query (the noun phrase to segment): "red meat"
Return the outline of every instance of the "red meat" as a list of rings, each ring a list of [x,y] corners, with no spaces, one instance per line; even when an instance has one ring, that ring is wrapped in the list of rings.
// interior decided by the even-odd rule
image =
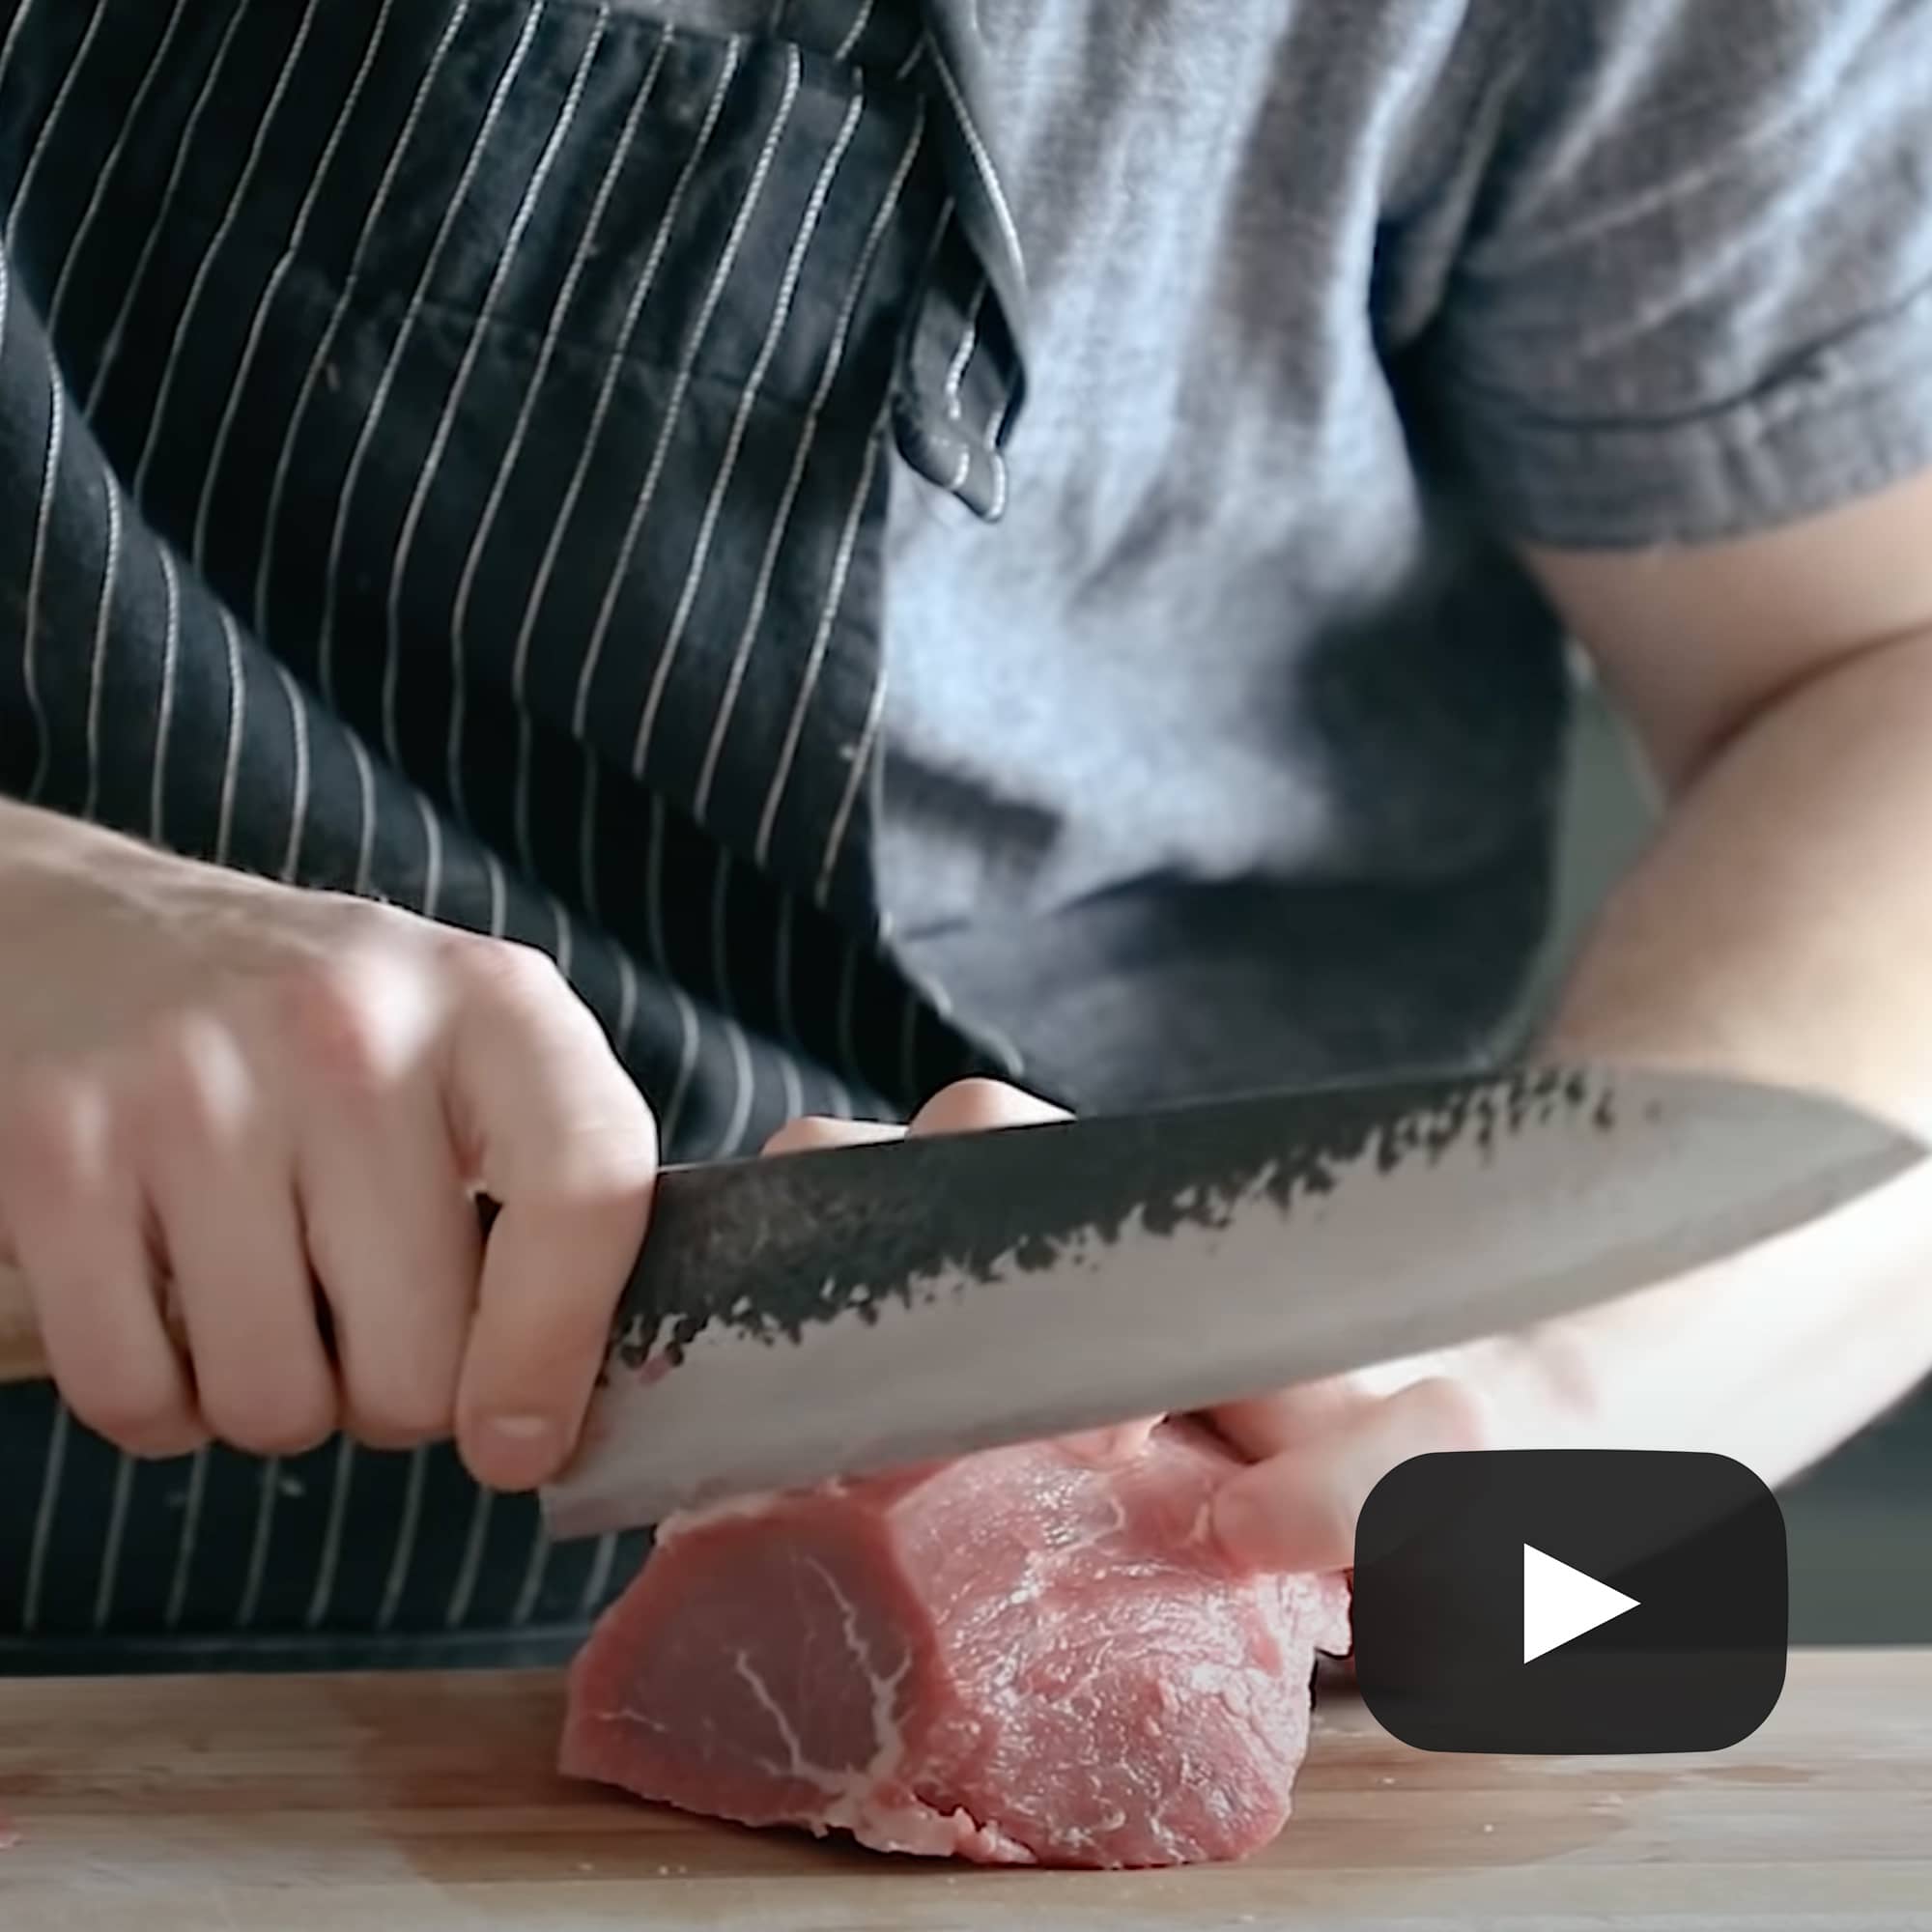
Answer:
[[[1167,1424],[1130,1466],[1095,1470],[1052,1444],[997,1451],[921,1471],[728,1507],[668,1524],[643,1574],[603,1618],[572,1668],[562,1769],[687,1809],[753,1825],[844,1831],[879,1850],[1058,1866],[1144,1866],[1243,1857],[1279,1832],[1307,1743],[1314,1653],[1348,1650],[1348,1593],[1342,1577],[1244,1577],[1232,1575],[1204,1535],[1206,1498],[1231,1464],[1227,1451],[1193,1425]]]

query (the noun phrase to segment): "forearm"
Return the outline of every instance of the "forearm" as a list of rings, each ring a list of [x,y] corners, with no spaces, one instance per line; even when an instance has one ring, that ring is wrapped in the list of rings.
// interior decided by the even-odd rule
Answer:
[[[1574,970],[1546,1042],[1550,1053],[1690,1066],[1832,1091],[1931,1134],[1932,1130],[1932,634],[1841,665],[1762,712],[1686,790],[1657,839],[1610,899]],[[1918,1172],[1870,1200],[1711,1275],[1708,1293],[1683,1301],[1668,1351],[1658,1350],[1653,1329],[1610,1309],[1593,1325],[1612,1362],[1623,1347],[1649,1352],[1624,1366],[1657,1414],[1706,1415],[1713,1439],[1777,1479],[1803,1466],[1912,1388],[1932,1366],[1932,1174]],[[1787,1390],[1804,1386],[1802,1405],[1774,1396],[1753,1411],[1753,1391]],[[1790,1376],[1765,1373],[1773,1334]],[[1737,1370],[1733,1387],[1711,1385],[1712,1363]],[[1697,1391],[1670,1389],[1678,1373],[1699,1377]]]
[[[1760,715],[1684,792],[1659,837],[1611,897],[1575,966],[1550,1032],[1555,1047],[1700,1066],[1834,1091],[1932,1133],[1932,634],[1858,659],[1813,681]]]

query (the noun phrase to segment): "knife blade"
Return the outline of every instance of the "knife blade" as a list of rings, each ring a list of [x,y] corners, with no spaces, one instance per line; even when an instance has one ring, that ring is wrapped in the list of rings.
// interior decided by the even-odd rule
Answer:
[[[1285,1385],[1518,1328],[1666,1279],[1813,1219],[1908,1169],[1926,1150],[1896,1129],[1821,1095],[1700,1075],[1570,1065],[1510,1074],[1348,1087],[666,1171],[576,1456],[540,1498],[551,1535],[562,1539],[654,1523],[680,1509],[1250,1397]]]

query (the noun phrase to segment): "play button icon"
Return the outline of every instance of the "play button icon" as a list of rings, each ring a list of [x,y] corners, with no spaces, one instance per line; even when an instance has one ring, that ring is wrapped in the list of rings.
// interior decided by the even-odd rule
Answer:
[[[1423,1749],[1557,1755],[1712,1751],[1747,1738],[1773,1711],[1783,1687],[1787,1620],[1786,1549],[1781,1513],[1769,1489],[1738,1463],[1712,1455],[1576,1451],[1422,1456],[1392,1471],[1370,1496],[1357,1524],[1353,1622],[1357,1677],[1370,1713],[1398,1739]]]
[[[1522,1662],[1526,1664],[1620,1616],[1639,1607],[1637,1601],[1603,1584],[1525,1543],[1522,1548]]]

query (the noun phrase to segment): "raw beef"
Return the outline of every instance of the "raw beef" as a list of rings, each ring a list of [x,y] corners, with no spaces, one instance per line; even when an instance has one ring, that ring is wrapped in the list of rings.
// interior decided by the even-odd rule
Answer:
[[[883,1851],[1056,1865],[1142,1866],[1243,1857],[1280,1831],[1308,1738],[1314,1654],[1349,1649],[1348,1588],[1341,1577],[1242,1577],[1231,1573],[1205,1535],[1206,1500],[1230,1464],[1229,1452],[1194,1425],[1168,1423],[1129,1465],[1097,1469],[1052,1444],[991,1452],[920,1471],[725,1507],[668,1523],[639,1579],[604,1616],[573,1666],[561,1763],[566,1774],[618,1785],[646,1798],[752,1825],[843,1831]]]

